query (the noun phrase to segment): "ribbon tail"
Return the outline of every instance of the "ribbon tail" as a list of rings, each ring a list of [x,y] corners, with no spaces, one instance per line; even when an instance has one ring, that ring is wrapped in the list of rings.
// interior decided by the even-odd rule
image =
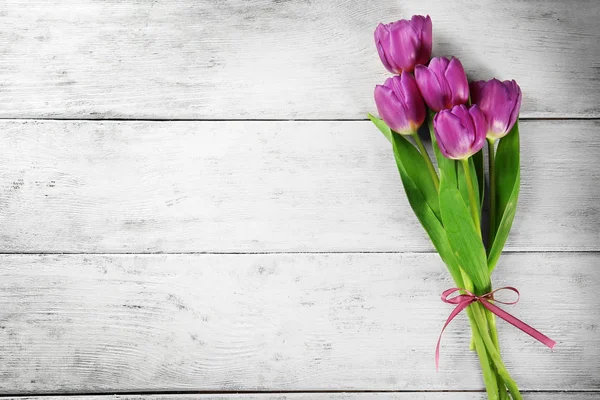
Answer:
[[[441,331],[437,342],[435,355],[436,371],[438,371],[439,367],[439,363],[440,347],[442,335],[444,331],[451,321],[463,310],[470,304],[475,300],[470,298],[470,300],[466,300],[459,303],[450,314],[445,323]]]
[[[481,302],[483,306],[496,315],[502,319],[516,327],[532,337],[545,345],[551,349],[555,347],[556,342],[551,339],[537,330],[500,308],[490,302],[486,300],[482,300]]]

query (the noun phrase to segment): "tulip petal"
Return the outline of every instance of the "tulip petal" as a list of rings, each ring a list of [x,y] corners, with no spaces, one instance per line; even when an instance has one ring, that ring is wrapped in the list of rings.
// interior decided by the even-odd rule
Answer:
[[[433,71],[423,65],[417,65],[415,69],[415,76],[418,87],[427,105],[434,111],[438,112],[445,108],[444,100],[442,95],[440,95],[443,91],[438,79]]]
[[[451,93],[452,104],[455,105],[460,104],[464,104],[468,101],[469,95],[469,88],[468,83],[464,69],[460,61],[456,58],[452,57],[444,73],[444,76],[449,85]]]
[[[420,39],[421,43],[420,50],[417,56],[416,64],[426,64],[431,56],[432,48],[432,22],[430,16],[428,15],[425,17],[418,15],[411,17],[411,21],[416,30],[420,33]]]
[[[471,144],[475,137],[475,127],[473,123],[472,119],[469,113],[469,111],[465,105],[460,105],[452,108],[451,110],[452,114],[456,116],[461,122],[465,129],[464,134],[466,140]]]
[[[470,119],[469,109],[464,105],[456,105],[458,106],[454,106],[451,110],[452,114],[458,117],[463,121],[466,121]],[[470,125],[469,128],[470,130]]]
[[[476,153],[484,146],[486,138],[487,130],[487,121],[485,116],[483,112],[477,105],[473,105],[468,110],[470,117],[472,121],[474,132],[473,130],[474,135],[473,140],[471,144],[471,150],[472,154]]]
[[[432,70],[437,80],[440,87],[440,91],[438,94],[439,100],[442,105],[442,109],[448,109],[453,106],[452,101],[452,91],[450,85],[445,76],[446,69],[448,68],[449,62],[448,58],[442,57],[434,57],[431,61],[428,67],[431,71]]]
[[[381,117],[391,129],[400,134],[412,134],[422,125],[425,119],[426,110],[424,103],[413,76],[411,73],[405,72],[405,73],[388,78],[383,85],[376,86],[374,96],[379,113]]]
[[[436,115],[434,122],[434,127],[436,138],[441,151],[447,158],[456,159],[463,159],[470,156],[470,148],[471,144],[470,135],[462,120],[450,110],[443,110]]]
[[[409,20],[401,20],[388,24],[379,24],[375,30],[374,35],[375,43],[380,59],[387,70],[395,74],[400,74],[403,72],[412,72],[417,64],[426,64],[431,55],[432,39],[432,25],[430,17],[415,15]]]
[[[376,46],[380,59],[382,63],[387,70],[392,73],[397,73],[396,69],[392,66],[388,60],[384,49],[389,47],[389,36],[390,36],[388,27],[380,23],[375,30],[374,35]]]
[[[497,134],[501,134],[507,132],[507,128],[509,123],[510,114],[514,108],[516,99],[512,99],[508,88],[497,79],[493,79],[488,81],[484,89],[482,98],[480,104],[481,109],[484,111],[488,118],[488,122],[489,130]]]
[[[390,45],[388,51],[389,55],[395,64],[402,69],[402,72],[406,71],[411,72],[414,68],[415,62],[417,55],[417,49],[419,46],[419,35],[410,22],[406,20],[401,20],[393,24],[390,34]]]
[[[421,93],[420,93],[415,79],[411,73],[406,72],[401,75],[399,79],[394,79],[400,83],[401,90],[401,94],[396,92],[397,96],[402,99],[408,110],[408,120],[412,122],[417,127],[423,124],[426,115],[426,111],[423,99]]]
[[[493,139],[498,139],[504,137],[513,127],[518,117],[521,103],[521,91],[515,80],[501,82],[495,78],[489,81],[472,83],[471,87],[474,95],[472,97],[486,116],[488,127],[487,136]]]
[[[379,56],[382,63],[387,70],[392,73],[397,73],[395,69],[391,66],[386,57],[383,48],[382,44],[379,42],[377,42],[376,45]]]
[[[444,157],[448,158],[452,158],[447,149],[444,142],[440,140],[441,138],[440,131],[442,122],[440,117],[441,111],[434,116],[433,121],[434,129],[434,133],[436,140],[438,146],[440,150]]]
[[[374,97],[379,115],[391,129],[399,133],[404,133],[410,126],[407,116],[407,110],[405,106],[397,97],[392,89],[386,86],[377,85],[374,92]]]
[[[520,110],[522,94],[521,90],[519,86],[514,79],[513,81],[508,82],[511,88],[511,93],[516,93],[516,99],[512,111],[510,115],[509,122],[507,129],[509,131],[512,129],[518,118]]]
[[[397,98],[406,104],[406,100],[404,90],[404,86],[402,81],[405,80],[404,76],[409,74],[404,74],[391,78],[386,79],[384,85],[389,88],[392,89]]]
[[[420,15],[413,15],[410,20],[410,21],[412,25],[415,29],[416,31],[421,32],[423,28],[425,21],[425,17],[424,17]]]

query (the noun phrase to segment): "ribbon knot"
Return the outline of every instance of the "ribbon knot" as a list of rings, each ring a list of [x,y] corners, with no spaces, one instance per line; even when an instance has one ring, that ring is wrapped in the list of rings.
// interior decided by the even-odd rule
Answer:
[[[556,342],[512,315],[497,306],[493,302],[508,305],[516,304],[519,301],[520,295],[519,291],[513,287],[502,287],[486,294],[478,296],[462,288],[452,288],[443,292],[440,299],[445,303],[457,305],[447,319],[442,329],[438,339],[435,356],[436,366],[436,371],[439,366],[439,361],[440,345],[443,332],[452,320],[463,310],[472,303],[477,302],[481,303],[487,310],[531,336],[551,349],[556,345]],[[517,296],[516,300],[511,302],[499,301],[494,298],[494,294],[503,290],[513,291]],[[461,291],[467,294],[459,294],[453,297],[449,297],[453,294]]]

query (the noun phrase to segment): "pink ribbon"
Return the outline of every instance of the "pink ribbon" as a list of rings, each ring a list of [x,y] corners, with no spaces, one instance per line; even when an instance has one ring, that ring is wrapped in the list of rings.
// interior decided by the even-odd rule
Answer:
[[[443,292],[441,298],[443,302],[457,305],[450,314],[443,327],[437,342],[435,358],[437,371],[439,364],[439,359],[440,345],[443,332],[452,320],[463,310],[470,304],[478,301],[487,309],[507,322],[513,325],[542,343],[552,349],[556,344],[556,342],[522,321],[493,304],[492,301],[502,304],[511,305],[515,304],[519,301],[520,295],[519,291],[513,287],[502,287],[484,295],[478,296],[464,289],[458,288],[452,288]],[[499,301],[494,299],[494,294],[502,290],[509,290],[517,294],[517,299],[512,302],[507,302]],[[467,294],[460,294],[450,298],[448,297],[459,290]]]

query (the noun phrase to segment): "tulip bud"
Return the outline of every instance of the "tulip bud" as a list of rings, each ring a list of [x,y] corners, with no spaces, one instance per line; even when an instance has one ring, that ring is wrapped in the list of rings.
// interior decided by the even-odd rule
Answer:
[[[409,135],[414,134],[423,123],[425,119],[426,111],[424,103],[413,76],[409,73],[403,73],[402,75],[389,78],[385,81],[384,85],[377,85],[374,92],[374,96],[379,115],[392,130],[403,135]]]
[[[375,42],[381,60],[387,70],[395,74],[400,74],[403,72],[412,72],[417,64],[426,64],[431,56],[432,46],[432,23],[429,16],[424,17],[419,15],[415,15],[409,20],[401,20],[388,24],[379,24],[375,31]]]
[[[488,81],[479,81],[471,83],[471,92],[472,102],[478,105],[485,115],[488,123],[487,130],[487,138],[493,140],[499,139],[505,136],[512,128],[517,120],[520,108],[522,94],[519,86],[514,80],[502,82],[496,79]]]
[[[447,110],[441,110],[434,118],[434,126],[435,136],[440,150],[446,158],[455,159],[466,159],[476,153],[483,147],[486,137],[487,122],[483,113],[476,104],[468,108],[464,105],[459,105]]]
[[[416,81],[425,101],[431,110],[438,112],[444,109],[449,109],[457,105],[467,103],[469,96],[469,88],[467,79],[462,65],[458,59],[453,57],[449,60],[444,57],[437,57],[432,59],[427,67],[423,65],[418,65],[415,70]]]

